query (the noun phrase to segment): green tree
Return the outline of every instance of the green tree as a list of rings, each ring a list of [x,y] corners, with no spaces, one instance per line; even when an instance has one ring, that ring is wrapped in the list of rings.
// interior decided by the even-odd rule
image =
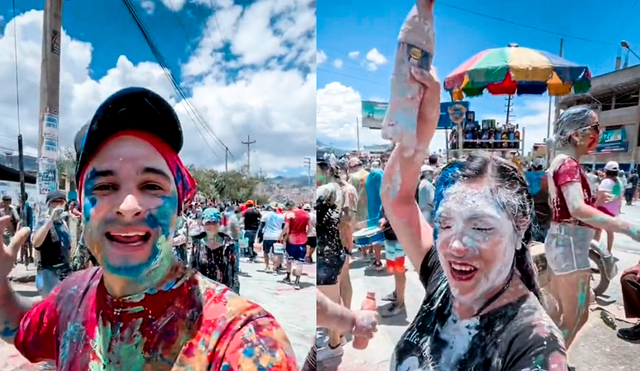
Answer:
[[[198,191],[206,197],[212,199],[228,201],[239,203],[244,202],[249,199],[252,199],[259,203],[264,203],[268,201],[268,197],[257,192],[257,187],[261,180],[253,177],[249,178],[244,174],[238,171],[220,172],[209,169],[200,169],[190,165],[189,169],[194,177],[198,185]]]
[[[59,179],[65,178],[69,180],[71,185],[71,190],[76,190],[77,186],[75,183],[76,159],[75,152],[68,148],[62,148],[58,154],[57,164],[57,168],[58,174]]]

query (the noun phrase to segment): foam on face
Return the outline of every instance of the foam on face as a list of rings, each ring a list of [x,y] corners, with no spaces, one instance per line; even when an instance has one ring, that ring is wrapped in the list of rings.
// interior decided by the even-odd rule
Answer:
[[[457,301],[476,308],[484,305],[491,291],[503,285],[509,276],[514,258],[518,239],[512,221],[495,200],[488,185],[481,186],[460,182],[450,187],[445,193],[443,201],[438,209],[435,217],[437,234],[436,246],[441,264],[448,278],[451,291]],[[465,261],[479,269],[474,278],[475,286],[472,291],[465,290],[465,285],[460,285],[452,278],[449,261],[453,256],[455,261]],[[461,256],[462,251],[466,252]]]

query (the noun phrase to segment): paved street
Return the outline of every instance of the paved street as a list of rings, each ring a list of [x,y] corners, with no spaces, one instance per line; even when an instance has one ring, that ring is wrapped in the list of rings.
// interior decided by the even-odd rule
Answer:
[[[244,274],[240,277],[241,283],[241,295],[261,305],[274,316],[284,329],[292,343],[300,368],[314,340],[316,307],[315,292],[315,265],[304,265],[304,275],[301,280],[301,290],[297,291],[291,286],[276,282],[282,279],[283,275],[276,276],[264,273],[264,266],[261,260],[257,263],[248,263],[244,259],[241,263],[241,270]],[[0,371],[28,371],[43,370],[42,365],[32,365],[25,359],[11,346],[0,340]],[[38,298],[34,283],[17,283],[13,282],[12,287],[21,294]],[[11,273],[15,276],[24,277],[34,273],[35,269],[25,270],[23,266],[19,266]]]
[[[365,351],[354,350],[350,341],[345,347],[342,359],[327,360],[319,365],[318,369],[324,371],[338,370],[343,371],[388,371],[390,359],[393,349],[408,325],[413,320],[424,297],[424,290],[414,268],[409,266],[406,296],[407,316],[381,320],[378,332]],[[640,345],[628,343],[617,338],[616,332],[606,326],[602,321],[597,311],[592,311],[589,321],[569,353],[570,364],[578,371],[636,371],[640,369]],[[354,261],[351,265],[351,274],[354,293],[353,298],[353,307],[359,306],[368,291],[375,291],[379,305],[384,305],[379,299],[394,290],[393,278],[385,273],[376,273],[365,269],[366,264],[361,261]],[[619,260],[618,265],[620,272],[637,263],[640,258],[640,244],[625,236],[616,235],[614,254]],[[619,278],[618,274],[603,298],[598,299],[598,305],[593,305],[591,309],[595,310],[600,305],[616,315],[618,328],[631,325],[624,320]],[[640,201],[631,206],[623,206],[622,218],[629,221],[640,222]]]

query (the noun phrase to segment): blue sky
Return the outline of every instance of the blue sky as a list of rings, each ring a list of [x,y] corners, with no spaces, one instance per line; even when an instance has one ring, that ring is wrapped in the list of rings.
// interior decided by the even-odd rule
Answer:
[[[63,0],[63,26],[67,32],[74,37],[91,43],[93,47],[93,60],[91,66],[91,78],[98,79],[103,77],[108,70],[114,66],[120,55],[126,55],[130,61],[136,64],[143,61],[155,61],[154,57],[124,4],[121,0],[111,1],[74,1]],[[152,15],[148,14],[142,8],[139,1],[133,1],[139,6],[138,10],[149,30],[154,36],[164,54],[172,57],[168,60],[174,70],[179,70],[179,63],[187,60],[190,54],[197,45],[197,37],[203,25],[203,20],[198,12],[195,4],[188,4],[182,12],[176,13],[162,6],[156,6]],[[16,12],[20,14],[32,9],[43,10],[44,0],[16,0]],[[0,0],[0,13],[6,23],[13,19],[12,0]],[[190,36],[187,38],[178,23],[176,15],[180,17],[182,23]],[[208,7],[200,7],[206,17],[213,13]]]
[[[315,11],[310,0],[132,0],[146,26],[157,42],[177,80],[215,133],[231,149],[230,169],[240,169],[246,162],[246,147],[240,143],[250,135],[258,141],[251,149],[251,173],[291,176],[305,174],[304,157],[313,155],[315,135]],[[69,146],[76,130],[89,119],[101,101],[119,89],[129,86],[143,86],[154,90],[174,104],[183,125],[186,145],[182,153],[183,161],[201,166],[224,169],[224,149],[202,128],[198,131],[184,104],[175,94],[123,2],[119,0],[101,1],[63,0],[63,31],[60,118],[62,146]],[[21,114],[27,151],[36,152],[32,145],[37,141],[39,66],[43,0],[16,0],[16,18],[13,14],[12,0],[0,0],[0,84],[15,87],[13,39],[13,24],[18,25]],[[16,99],[15,88],[0,95],[0,108],[9,115],[0,119],[0,150],[15,148]],[[295,136],[297,140],[284,147],[276,143],[284,136]]]
[[[561,34],[574,37],[564,37],[564,55],[566,59],[589,66],[594,76],[614,70],[616,56],[620,51],[620,40],[627,40],[636,53],[640,54],[640,24],[634,21],[633,14],[640,14],[640,4],[635,0],[621,0],[613,3],[593,0],[579,1],[555,0],[524,1],[486,0],[482,1],[460,0],[436,1],[434,12],[436,31],[436,54],[434,62],[441,81],[459,65],[482,50],[505,46],[511,43],[555,53],[559,52]],[[404,0],[390,2],[356,0],[347,2],[332,0],[324,0],[317,11],[317,49],[327,55],[327,61],[318,66],[318,89],[322,90],[328,83],[337,82],[358,92],[362,99],[388,99],[390,78],[398,31],[405,17],[415,2]],[[539,97],[516,97],[515,104],[516,123],[521,121],[528,130],[527,151],[535,140],[541,140],[546,134],[548,96]],[[480,119],[492,117],[504,122],[504,97],[486,95],[470,99],[471,108]],[[374,47],[389,61],[373,71],[367,70],[362,64],[363,57]],[[318,139],[342,147],[354,147],[355,140],[332,137],[327,128],[318,131]],[[361,132],[361,141],[380,141],[378,133],[366,133]],[[481,16],[473,13],[480,13],[529,26],[524,27]],[[444,148],[444,136],[438,135],[433,141],[436,148]],[[347,54],[353,51],[361,52],[357,59],[350,58]],[[631,65],[640,63],[632,54],[629,60]],[[334,65],[335,58],[343,61],[340,69]],[[343,123],[335,123],[337,129]],[[354,136],[356,127],[351,127]]]

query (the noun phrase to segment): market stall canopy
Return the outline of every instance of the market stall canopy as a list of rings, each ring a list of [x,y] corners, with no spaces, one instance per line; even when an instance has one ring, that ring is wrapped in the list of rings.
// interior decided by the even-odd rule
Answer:
[[[457,101],[469,97],[481,96],[485,89],[494,95],[540,95],[546,91],[552,96],[562,96],[572,93],[579,94],[587,92],[591,86],[591,74],[588,67],[579,65],[547,52],[518,46],[517,44],[511,44],[507,47],[484,50],[468,60],[455,70],[444,80],[444,88],[451,93],[452,99]]]

